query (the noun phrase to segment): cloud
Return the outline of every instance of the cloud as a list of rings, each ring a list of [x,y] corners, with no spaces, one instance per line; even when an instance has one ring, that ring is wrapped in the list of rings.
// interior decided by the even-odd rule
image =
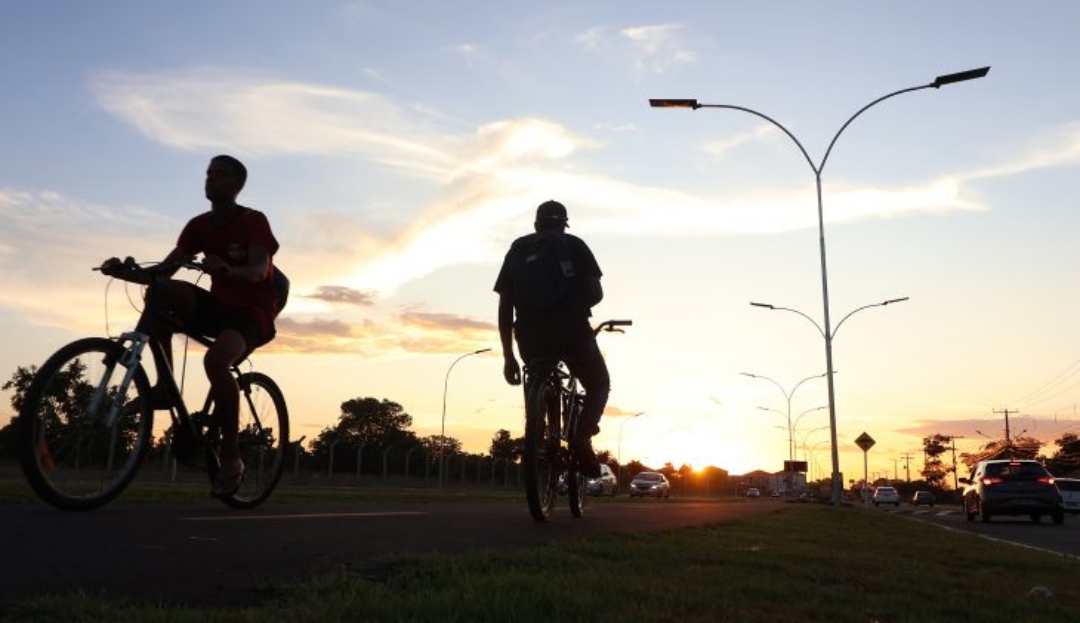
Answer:
[[[697,55],[679,37],[682,26],[673,24],[635,26],[618,29],[604,26],[590,28],[578,34],[576,40],[581,47],[588,52],[598,55],[607,62],[625,67],[629,72],[638,77],[663,74],[674,68],[695,63]]]
[[[331,303],[369,307],[375,304],[377,297],[375,293],[368,291],[362,291],[342,286],[325,286],[319,286],[314,294],[301,295],[305,298],[319,300]]]
[[[212,151],[241,146],[249,153],[261,155],[330,155],[359,158],[418,173],[442,175],[449,163],[445,136],[427,129],[391,100],[377,93],[260,77],[257,71],[201,68],[153,74],[108,71],[91,75],[90,87],[102,108],[128,122],[147,137],[176,149]]]
[[[770,124],[760,124],[751,131],[735,134],[731,136],[708,142],[702,148],[705,152],[715,157],[722,157],[728,152],[749,143],[765,139],[770,139],[778,135],[779,130]]]
[[[498,328],[492,323],[450,314],[441,313],[407,312],[400,315],[400,319],[404,325],[415,326],[426,329],[458,331],[494,331]]]

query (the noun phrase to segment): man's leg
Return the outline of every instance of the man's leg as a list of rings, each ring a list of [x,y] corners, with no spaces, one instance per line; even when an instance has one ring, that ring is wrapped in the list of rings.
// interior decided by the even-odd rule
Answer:
[[[182,320],[192,318],[198,308],[196,287],[186,281],[168,280],[158,284],[155,289],[156,296],[154,301],[147,300],[143,313],[135,330],[148,334],[160,345],[162,349],[151,349],[157,375],[152,394],[154,409],[167,409],[171,406],[162,380],[164,376],[172,374],[172,347],[173,325],[161,315],[166,314]]]
[[[575,438],[571,441],[580,460],[582,473],[589,477],[598,477],[600,473],[600,465],[591,444],[591,437],[599,432],[599,423],[610,393],[610,379],[606,364],[594,337],[590,334],[566,361],[568,369],[579,381],[586,393]]]
[[[591,339],[580,347],[574,355],[568,358],[567,365],[570,371],[579,381],[585,391],[585,398],[579,425],[579,433],[589,437],[593,436],[599,432],[599,423],[608,400],[610,392],[610,378],[606,363],[595,339]]]
[[[232,366],[248,350],[245,338],[236,329],[224,329],[217,337],[204,358],[204,367],[210,384],[214,405],[214,414],[221,431],[221,470],[213,490],[216,495],[231,495],[238,487],[243,471],[238,442],[239,390],[231,371]]]

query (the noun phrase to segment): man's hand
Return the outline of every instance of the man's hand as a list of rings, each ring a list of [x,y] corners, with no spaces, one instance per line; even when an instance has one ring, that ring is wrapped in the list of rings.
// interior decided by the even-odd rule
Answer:
[[[123,263],[118,257],[111,257],[102,263],[99,270],[105,275],[112,277],[115,277],[123,271]]]
[[[229,265],[220,257],[214,254],[209,254],[204,257],[203,265],[205,272],[213,276],[223,275],[227,273]]]
[[[512,355],[504,359],[504,377],[510,385],[521,385],[521,372],[520,367],[516,359]]]

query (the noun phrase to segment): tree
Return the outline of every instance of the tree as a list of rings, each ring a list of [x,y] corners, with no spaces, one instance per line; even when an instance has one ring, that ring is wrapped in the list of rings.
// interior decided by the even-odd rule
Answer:
[[[19,366],[9,380],[5,382],[1,388],[5,390],[12,390],[11,403],[14,415],[8,424],[0,429],[0,457],[15,457],[18,453],[18,428],[19,414],[26,392],[36,373],[37,369],[34,365],[28,368]]]
[[[385,399],[381,400],[371,397],[349,399],[341,404],[341,413],[335,426],[325,428],[311,444],[312,453],[321,460],[329,457],[331,446],[344,447],[361,452],[365,465],[372,461],[370,469],[380,469],[375,462],[381,466],[381,456],[377,455],[391,447],[406,448],[420,443],[415,434],[408,429],[412,423],[412,418],[398,403]],[[341,452],[335,448],[335,469],[356,468],[356,452]]]
[[[946,444],[952,443],[952,437],[947,435],[935,434],[923,438],[924,464],[922,474],[927,484],[932,488],[941,489],[950,469],[946,467],[941,459],[941,455],[950,448]]]
[[[458,440],[452,437],[436,435],[430,435],[419,440],[420,444],[427,449],[431,456],[453,456],[461,453],[462,449],[462,443]]]
[[[503,429],[499,429],[492,438],[492,442],[489,449],[489,453],[497,460],[502,460],[515,461],[520,457],[524,443],[523,438],[512,438],[510,431]]]
[[[1074,433],[1066,433],[1054,441],[1058,448],[1054,455],[1046,461],[1049,471],[1056,476],[1066,477],[1080,472],[1080,438]]]

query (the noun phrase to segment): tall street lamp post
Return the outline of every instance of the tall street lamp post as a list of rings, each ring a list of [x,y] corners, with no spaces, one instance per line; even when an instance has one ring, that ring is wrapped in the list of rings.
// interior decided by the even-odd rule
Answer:
[[[444,486],[445,444],[446,439],[445,434],[445,427],[448,381],[451,371],[458,362],[467,357],[480,354],[491,351],[491,348],[485,348],[461,355],[451,363],[444,379],[444,392],[442,406],[442,412],[440,434],[439,457],[439,481],[440,487]]]
[[[875,99],[854,113],[837,131],[830,142],[819,164],[815,163],[801,143],[786,127],[763,113],[746,107],[724,104],[703,104],[694,99],[650,99],[650,106],[664,108],[672,107],[696,109],[703,108],[716,108],[742,111],[761,118],[777,127],[796,144],[815,176],[818,217],[822,292],[824,315],[824,330],[830,418],[832,473],[832,504],[839,505],[841,498],[842,488],[837,441],[834,381],[833,383],[832,331],[830,321],[823,210],[822,173],[832,150],[840,136],[853,121],[868,109],[883,101],[902,94],[930,88],[938,89],[943,86],[980,78],[988,74],[990,66],[938,76],[930,83],[898,90]]]

